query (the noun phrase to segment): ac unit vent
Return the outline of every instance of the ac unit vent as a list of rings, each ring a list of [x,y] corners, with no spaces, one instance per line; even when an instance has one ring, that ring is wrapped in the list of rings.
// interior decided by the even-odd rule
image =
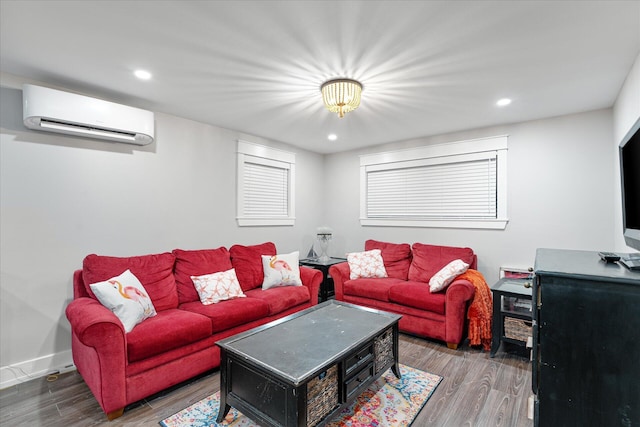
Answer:
[[[152,112],[89,97],[32,85],[23,85],[23,120],[26,127],[37,130],[140,145],[145,145],[154,141],[154,116]]]

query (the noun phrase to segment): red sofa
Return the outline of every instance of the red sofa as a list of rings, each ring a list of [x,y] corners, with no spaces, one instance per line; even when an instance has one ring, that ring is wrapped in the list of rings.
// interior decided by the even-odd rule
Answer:
[[[303,286],[275,287],[262,291],[263,270],[261,255],[276,255],[276,247],[272,242],[259,245],[249,246],[234,245],[230,249],[180,250],[159,254],[121,258],[91,255],[84,258],[82,270],[75,271],[73,278],[74,298],[66,309],[66,315],[71,325],[73,361],[110,421],[122,415],[125,406],[214,368],[220,366],[220,352],[216,341],[318,304],[318,290],[323,277],[320,271],[300,266],[300,276]],[[151,299],[158,314],[141,322],[127,334],[116,316],[96,299],[88,284],[106,280],[120,274],[128,268],[140,281]],[[208,305],[201,303],[190,276],[198,276],[227,270],[235,268],[238,281],[246,297],[228,300]]]
[[[462,248],[415,243],[411,246],[405,243],[400,244],[369,240],[365,241],[365,251],[380,249],[388,278],[366,278],[350,279],[350,270],[348,262],[337,264],[330,267],[329,274],[334,279],[335,299],[403,315],[398,324],[401,331],[446,342],[449,348],[456,349],[462,340],[465,329],[467,309],[475,293],[475,286],[467,280],[456,279],[442,291],[432,293],[428,284],[431,277],[450,262],[460,258],[468,264],[470,269],[477,269],[477,257],[470,248]]]

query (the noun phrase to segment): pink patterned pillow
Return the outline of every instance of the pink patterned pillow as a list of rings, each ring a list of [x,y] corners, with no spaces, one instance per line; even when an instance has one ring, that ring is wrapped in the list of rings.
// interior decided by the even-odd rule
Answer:
[[[347,254],[347,260],[350,270],[350,279],[367,278],[383,278],[388,277],[381,254],[381,250],[377,249],[367,251]]]
[[[234,268],[229,270],[201,276],[191,276],[199,296],[202,304],[207,305],[225,300],[241,297],[246,297],[240,286]]]
[[[444,289],[459,275],[467,271],[470,265],[459,259],[452,261],[435,274],[429,281],[430,290],[432,293],[440,291]]]

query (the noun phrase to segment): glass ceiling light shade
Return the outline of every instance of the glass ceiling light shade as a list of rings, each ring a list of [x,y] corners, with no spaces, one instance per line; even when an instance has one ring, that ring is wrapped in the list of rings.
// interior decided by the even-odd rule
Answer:
[[[362,84],[357,81],[349,79],[334,79],[323,83],[321,87],[321,91],[326,108],[330,111],[338,114],[340,118],[344,117],[345,113],[355,110],[360,104],[362,88]]]

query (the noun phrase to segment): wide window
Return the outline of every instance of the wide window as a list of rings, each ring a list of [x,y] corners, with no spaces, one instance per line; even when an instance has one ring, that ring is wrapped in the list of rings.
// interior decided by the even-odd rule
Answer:
[[[424,147],[400,151],[361,156],[361,225],[380,226],[395,226],[504,229],[507,223],[506,210],[506,183],[507,137],[490,138]]]
[[[294,206],[295,154],[272,148],[243,141],[238,141],[238,171],[237,218],[239,226],[259,226],[294,225],[295,219]]]

